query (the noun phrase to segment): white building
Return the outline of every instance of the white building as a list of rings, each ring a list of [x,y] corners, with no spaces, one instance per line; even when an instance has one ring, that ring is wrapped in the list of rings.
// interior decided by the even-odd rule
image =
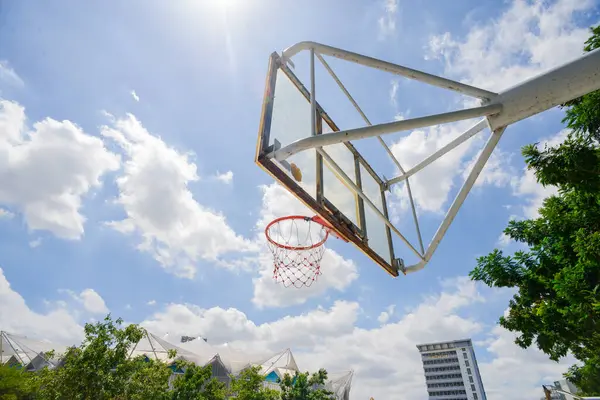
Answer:
[[[429,398],[431,400],[487,400],[471,339],[455,340],[456,341],[422,344],[416,346],[421,354]]]

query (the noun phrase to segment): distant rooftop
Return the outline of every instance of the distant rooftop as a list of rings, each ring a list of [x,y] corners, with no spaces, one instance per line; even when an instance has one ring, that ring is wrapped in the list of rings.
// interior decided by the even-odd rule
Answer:
[[[460,339],[458,340],[436,342],[424,343],[416,345],[416,346],[420,351],[433,350],[461,347],[472,346],[472,342],[471,339]],[[433,347],[437,346],[437,348]]]

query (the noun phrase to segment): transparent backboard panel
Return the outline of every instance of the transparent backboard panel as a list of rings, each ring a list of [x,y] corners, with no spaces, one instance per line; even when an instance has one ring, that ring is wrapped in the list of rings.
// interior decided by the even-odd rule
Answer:
[[[366,231],[368,239],[368,246],[372,249],[387,262],[392,263],[391,241],[386,224],[374,210],[371,206],[365,203],[364,208]],[[384,213],[383,201],[380,186],[370,173],[360,164],[360,171],[363,191],[380,212]]]
[[[392,275],[397,277],[398,271],[392,260],[393,256],[389,231],[383,220],[356,193],[352,186],[362,187],[364,192],[379,211],[386,215],[386,209],[382,201],[380,179],[373,176],[371,168],[351,144],[338,144],[326,146],[319,150],[327,156],[323,157],[316,149],[302,151],[288,158],[283,162],[278,162],[272,156],[272,152],[311,135],[311,111],[310,94],[306,88],[276,54],[272,54],[270,70],[267,80],[256,158],[256,162],[276,180],[318,215],[324,218],[339,233]],[[317,102],[317,121],[316,134],[327,134],[339,129]],[[291,171],[292,166],[296,166],[302,175],[301,179]],[[343,173],[339,173],[327,160],[328,156]],[[291,215],[295,212],[290,210]]]
[[[326,160],[324,160],[323,177],[323,195],[328,200],[349,219],[356,225],[361,228],[358,216],[358,197],[355,193],[345,182],[344,177],[339,176]],[[343,143],[324,147],[323,151],[328,154],[343,171],[348,178],[355,184],[357,183],[354,155]]]
[[[277,139],[283,147],[295,141],[309,136],[311,132],[311,105],[282,69],[278,69],[275,87],[271,125],[268,144],[273,145]],[[299,185],[314,198],[316,198],[316,150],[308,150],[289,157],[286,162],[295,164],[300,170],[302,174],[302,179]],[[278,165],[291,176],[291,173],[287,167],[273,160]]]

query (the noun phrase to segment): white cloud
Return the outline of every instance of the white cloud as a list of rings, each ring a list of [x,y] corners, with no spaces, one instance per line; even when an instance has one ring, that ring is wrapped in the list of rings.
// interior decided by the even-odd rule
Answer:
[[[130,93],[133,99],[137,102],[141,101],[140,100],[140,99],[135,90],[132,90]]]
[[[528,169],[525,167],[520,177],[514,177],[511,181],[511,185],[513,189],[513,194],[525,199],[525,203],[522,207],[522,212],[526,218],[535,218],[539,215],[538,210],[542,206],[544,199],[557,193],[557,188],[553,186],[543,186],[538,183],[533,170]],[[542,149],[546,146],[556,146],[565,140],[568,134],[568,130],[562,130],[555,135],[549,138],[543,139],[539,142],[538,148]]]
[[[189,335],[199,335],[207,338],[210,343],[217,344],[229,342],[235,342],[245,349],[262,352],[278,351],[293,345],[304,348],[313,346],[320,342],[321,338],[352,332],[357,318],[358,304],[353,302],[337,301],[329,310],[317,309],[304,314],[292,317],[287,317],[268,323],[257,325],[247,317],[245,313],[234,308],[225,309],[218,307],[205,309],[189,304],[170,304],[164,310],[157,312],[142,322],[143,326],[160,335],[167,333],[172,336]]]
[[[228,171],[224,173],[217,173],[215,177],[218,180],[226,184],[228,184],[232,183],[233,179],[233,173],[232,171]]]
[[[187,184],[199,180],[195,164],[190,161],[187,154],[183,154],[172,148],[159,138],[150,134],[133,115],[114,121],[113,127],[103,127],[102,135],[115,141],[123,150],[125,158],[124,170],[117,180],[119,195],[117,201],[125,210],[127,216],[124,220],[108,222],[110,226],[123,233],[140,235],[141,241],[138,247],[141,251],[149,252],[163,267],[179,276],[192,278],[197,270],[197,263],[201,260],[218,262],[220,257],[227,253],[237,253],[253,250],[253,244],[235,233],[226,221],[225,216],[198,203],[194,198]]]
[[[36,248],[40,246],[42,242],[42,240],[40,237],[29,242],[29,246],[32,248]]]
[[[541,383],[549,383],[561,378],[567,367],[575,362],[571,357],[558,363],[550,361],[546,355],[533,348],[525,350],[513,344],[516,336],[512,333],[496,325],[489,333],[486,349],[493,356],[490,362],[479,363],[487,396],[490,400],[499,399],[536,399],[541,398]],[[519,377],[515,380],[515,371],[519,371]]]
[[[596,3],[592,0],[573,0],[535,1],[513,0],[508,7],[498,18],[473,26],[464,38],[457,38],[448,33],[432,37],[429,44],[430,56],[442,59],[445,63],[447,73],[465,80],[471,84],[487,89],[499,91],[576,57],[582,54],[584,42],[589,35],[588,26],[578,26],[576,20],[580,13],[591,9]]]
[[[394,120],[396,121],[400,121],[404,120],[408,117],[409,113],[410,112],[404,112],[398,111],[394,116]]]
[[[392,79],[390,85],[390,94],[389,92],[391,106],[392,105],[395,109],[397,106],[397,94],[399,87],[399,80],[397,79]]]
[[[512,159],[512,154],[505,152],[497,147],[491,155],[483,169],[479,175],[474,187],[480,187],[485,185],[489,185],[499,187],[504,187],[510,184],[512,178],[516,172],[510,164],[510,160]],[[462,177],[465,181],[481,153],[479,150],[470,161],[466,162]]]
[[[0,82],[5,82],[8,84],[18,86],[23,86],[24,84],[23,80],[19,76],[9,65],[7,61],[3,60],[0,60]]]
[[[430,56],[444,61],[445,74],[474,85],[497,91],[506,88],[578,56],[582,53],[582,47],[589,34],[587,26],[577,26],[576,19],[580,12],[590,9],[594,5],[594,1],[560,0],[547,2],[513,0],[499,17],[474,26],[464,37],[456,37],[449,33],[431,37],[429,45]],[[471,154],[476,140],[472,139],[463,144],[412,177],[411,182],[415,201],[421,210],[436,213],[441,212],[455,183],[455,177],[465,170],[463,165],[464,159]],[[391,148],[402,164],[414,165],[465,130],[470,124],[460,123],[415,131],[393,143]],[[508,163],[508,158],[497,149],[476,184],[506,186],[509,182],[509,177],[514,173]],[[391,200],[392,212],[407,208],[407,197],[401,187],[397,187]],[[524,186],[518,189],[524,195],[536,197],[540,189],[531,189],[529,177]]]
[[[81,204],[84,197],[90,190],[101,186],[100,178],[106,173],[117,169],[119,165],[119,158],[107,150],[100,139],[86,134],[81,128],[66,120],[61,122],[48,118],[34,124],[32,131],[27,131],[25,125],[25,109],[16,103],[0,99],[0,180],[3,184],[0,188],[0,204],[10,205],[17,211],[22,213],[30,230],[46,230],[61,238],[78,239],[83,235],[85,218],[80,212]]]
[[[396,305],[391,305],[387,307],[385,311],[381,312],[377,319],[381,324],[385,324],[389,321],[390,317],[394,314]]]
[[[147,302],[147,305],[152,306],[156,305],[156,300],[151,300]]]
[[[497,245],[502,248],[506,247],[510,244],[511,240],[510,237],[503,232],[502,232],[499,237],[497,241]]]
[[[400,81],[395,78],[390,81],[390,88],[389,97],[390,103],[393,108],[395,113],[394,118],[395,121],[400,121],[405,119],[409,117],[410,113],[410,109],[403,111],[399,110],[398,107],[397,96],[400,85]]]
[[[533,170],[529,170],[525,168],[522,176],[514,179],[511,183],[513,187],[513,193],[518,196],[525,198],[525,203],[522,207],[523,213],[526,218],[535,218],[539,215],[538,210],[542,205],[545,198],[557,193],[556,187],[550,186],[543,187],[542,185],[538,184]]]
[[[378,20],[379,38],[381,40],[393,35],[396,30],[396,22],[398,7],[398,0],[385,0],[383,7],[383,14]]]
[[[82,303],[86,311],[95,314],[106,314],[109,312],[108,308],[105,303],[104,299],[93,289],[88,288],[83,290],[78,297]]]
[[[57,343],[69,345],[78,342],[82,339],[83,329],[77,322],[73,315],[68,308],[59,305],[53,306],[47,313],[39,313],[32,310],[28,306],[22,296],[13,290],[5,276],[3,271],[0,267],[0,327],[7,332],[17,334],[24,335],[41,340],[49,340]]]
[[[5,209],[0,208],[0,219],[4,218],[6,219],[10,219],[14,217],[14,214],[11,212]]]
[[[82,305],[85,311],[89,313],[96,314],[106,314],[109,312],[108,308],[105,303],[104,299],[93,289],[89,288],[83,290],[79,293],[74,292],[73,290],[63,289],[58,290],[59,293],[65,293],[71,297],[74,300]],[[54,304],[63,304],[64,307],[67,307],[67,303],[63,301],[59,300],[54,302]]]
[[[287,215],[313,215],[305,206],[286,190],[278,184],[275,183],[261,188],[263,192],[262,206],[259,220],[257,224],[257,242],[263,246],[258,257],[255,261],[259,267],[259,276],[253,279],[254,289],[253,303],[260,307],[283,307],[296,304],[302,304],[309,298],[321,295],[330,289],[342,291],[347,287],[358,277],[357,268],[353,261],[344,258],[332,249],[326,249],[321,264],[322,274],[312,286],[298,290],[284,287],[280,284],[276,284],[273,280],[273,263],[271,254],[266,246],[266,240],[263,233],[264,229],[268,223],[276,218]],[[337,240],[333,237],[328,240]]]
[[[471,138],[469,142],[464,143],[435,161],[411,177],[410,182],[413,195],[416,203],[420,210],[436,213],[441,213],[451,190],[456,184],[456,178],[461,170],[461,164],[470,152],[472,141],[477,138]],[[390,148],[395,157],[400,161],[406,171],[408,170],[464,132],[464,131],[474,123],[467,121],[460,123],[436,126],[421,130],[415,130],[393,143]],[[408,197],[403,185],[396,185],[392,190],[393,195],[390,199],[392,209],[398,206],[405,210],[408,206]]]

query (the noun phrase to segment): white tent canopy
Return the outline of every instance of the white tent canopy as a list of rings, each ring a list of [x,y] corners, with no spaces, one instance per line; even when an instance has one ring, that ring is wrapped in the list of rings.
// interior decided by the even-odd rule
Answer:
[[[8,362],[17,363],[29,369],[37,369],[45,365],[57,366],[61,354],[68,350],[66,346],[60,345],[47,341],[42,341],[34,340],[24,336],[12,334],[4,331],[0,331],[0,365]],[[46,354],[51,351],[55,351],[52,360]]]

